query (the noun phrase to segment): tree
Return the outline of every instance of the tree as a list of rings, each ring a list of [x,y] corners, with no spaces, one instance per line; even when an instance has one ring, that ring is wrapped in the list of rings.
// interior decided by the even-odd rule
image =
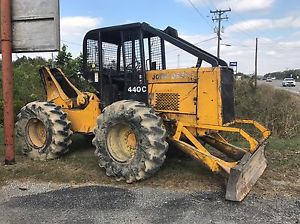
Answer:
[[[31,58],[27,58],[26,56],[22,56],[13,62],[14,70],[14,110],[15,116],[19,112],[21,107],[25,106],[28,103],[37,100],[45,100],[45,92],[40,79],[39,72],[40,67],[47,65],[47,61],[41,57]],[[0,125],[3,124],[3,104],[2,89],[2,85],[0,85]],[[0,71],[0,82],[2,79],[2,74]]]
[[[58,53],[55,64],[62,69],[64,73],[73,84],[79,89],[83,91],[94,91],[94,90],[88,82],[84,79],[82,75],[83,69],[83,57],[82,53],[77,57],[74,60],[72,54],[67,50],[67,46],[63,45],[61,50]]]
[[[68,65],[72,59],[72,54],[69,52],[67,52],[67,45],[64,44],[61,49],[58,53],[57,57],[56,58],[56,64],[58,67],[62,67],[62,68]]]
[[[288,77],[292,77],[298,81],[300,80],[300,69],[296,69],[292,70],[287,70],[280,72],[278,72],[268,73],[264,75],[265,78],[270,77],[275,77],[277,79],[283,79]]]

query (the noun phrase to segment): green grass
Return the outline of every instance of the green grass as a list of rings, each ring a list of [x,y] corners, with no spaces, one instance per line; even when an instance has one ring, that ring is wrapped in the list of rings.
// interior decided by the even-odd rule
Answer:
[[[285,180],[288,182],[294,183],[300,180],[300,136],[298,136],[291,139],[285,139],[271,138],[270,143],[266,152],[266,155],[269,163],[269,171],[273,175],[269,177],[276,180]],[[300,191],[300,184],[299,189]]]
[[[0,165],[0,185],[4,184],[8,181],[16,179],[19,180],[44,181],[50,182],[80,184],[89,183],[110,184],[128,186],[146,186],[159,187],[190,191],[197,190],[220,190],[224,185],[224,179],[217,175],[213,175],[205,169],[196,161],[186,156],[173,155],[169,155],[165,163],[159,172],[153,177],[141,182],[135,183],[131,185],[127,185],[122,182],[115,181],[114,178],[107,177],[104,170],[97,165],[97,159],[94,153],[94,149],[86,139],[78,135],[73,137],[73,143],[70,152],[58,160],[54,160],[45,162],[33,161],[28,160],[26,157],[22,156],[19,149],[17,149],[16,164],[9,166]],[[265,173],[259,180],[253,191],[265,194],[272,194],[277,193],[291,195],[300,195],[300,184],[298,180],[300,180],[300,137],[289,139],[285,139],[271,138],[266,151],[266,155],[268,162],[268,167]],[[0,128],[0,154],[4,155],[3,138],[3,129]],[[1,157],[2,161],[5,159]]]

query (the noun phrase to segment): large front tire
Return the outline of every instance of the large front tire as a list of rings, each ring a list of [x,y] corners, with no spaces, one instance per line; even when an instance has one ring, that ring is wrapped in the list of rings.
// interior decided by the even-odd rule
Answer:
[[[106,107],[101,115],[97,118],[97,126],[94,131],[95,137],[92,141],[96,148],[95,154],[99,156],[99,166],[105,168],[107,176],[115,176],[117,180],[124,180],[128,183],[148,178],[158,171],[165,159],[165,155],[169,145],[166,141],[166,131],[163,125],[162,119],[156,115],[152,109],[148,107],[143,103],[129,100],[123,100],[114,103]]]
[[[21,146],[23,154],[34,160],[44,160],[55,159],[68,151],[68,148],[71,143],[71,138],[72,132],[70,129],[71,123],[67,119],[67,114],[62,111],[60,107],[50,102],[39,102],[32,102],[23,107],[17,117],[16,127],[18,140]]]

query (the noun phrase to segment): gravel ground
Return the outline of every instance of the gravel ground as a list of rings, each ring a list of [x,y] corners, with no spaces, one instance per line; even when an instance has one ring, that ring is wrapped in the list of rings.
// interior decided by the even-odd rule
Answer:
[[[20,183],[15,181],[0,190],[0,223],[26,224],[45,223],[148,223],[204,223],[224,224],[245,223],[300,223],[300,198],[290,198],[282,197],[264,198],[251,194],[241,203],[237,203],[229,202],[224,200],[224,192],[201,192],[187,193],[146,187],[129,189],[106,186],[74,186],[51,184],[47,184]]]

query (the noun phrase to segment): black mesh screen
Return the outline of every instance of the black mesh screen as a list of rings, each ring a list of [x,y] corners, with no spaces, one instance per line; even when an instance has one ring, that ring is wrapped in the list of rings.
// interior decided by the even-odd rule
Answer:
[[[104,42],[102,42],[102,54],[103,68],[117,70],[117,57],[118,45],[113,44]]]
[[[99,59],[98,40],[88,39],[87,42],[87,67],[92,70],[99,70]]]
[[[141,59],[140,48],[140,44],[139,40],[135,40],[135,69],[137,70],[141,70]]]
[[[125,68],[130,69],[132,69],[133,65],[132,67],[132,41],[126,41],[125,43],[124,41],[125,55]]]
[[[124,32],[124,37],[125,43],[124,41],[125,61],[125,68],[127,68],[127,70],[140,70],[141,64],[140,44],[139,39],[139,32],[131,31],[133,32]]]
[[[162,69],[162,60],[161,43],[161,39],[158,37],[152,37],[150,38],[151,52],[151,61],[156,67],[157,68],[152,68],[150,69],[155,69],[159,70]]]

